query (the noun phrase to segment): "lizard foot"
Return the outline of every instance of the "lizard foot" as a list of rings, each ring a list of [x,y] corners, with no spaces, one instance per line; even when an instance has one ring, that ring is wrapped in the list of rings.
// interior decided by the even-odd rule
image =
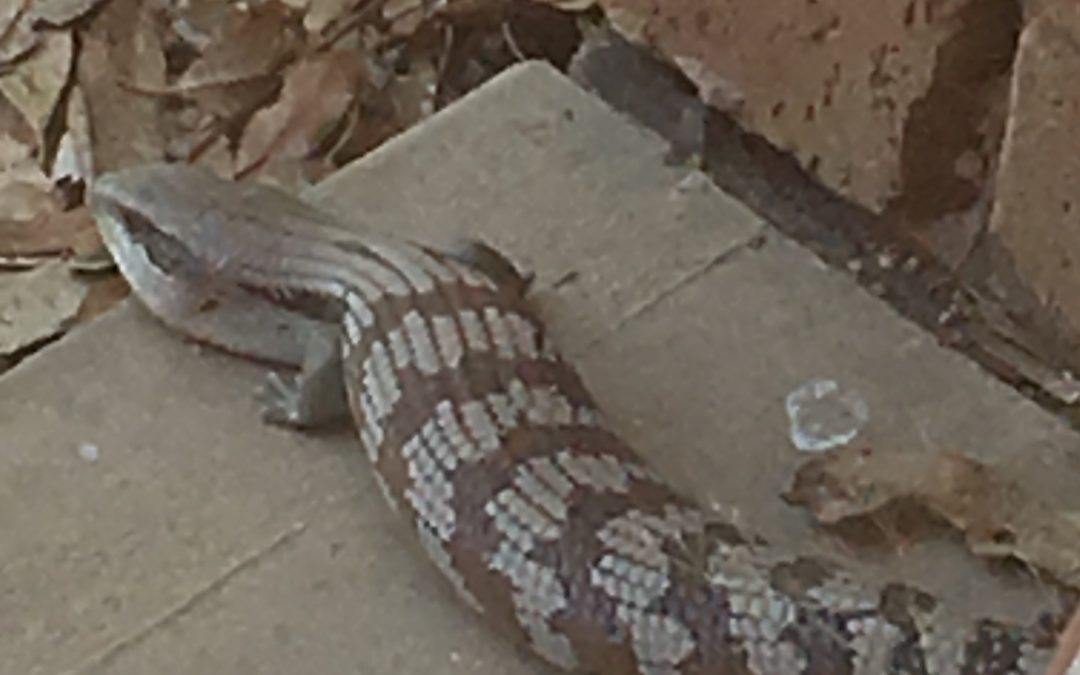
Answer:
[[[261,418],[265,423],[293,428],[302,428],[310,426],[309,417],[304,410],[304,394],[301,375],[296,375],[273,372],[268,375],[265,384],[256,391],[256,399],[261,405]]]

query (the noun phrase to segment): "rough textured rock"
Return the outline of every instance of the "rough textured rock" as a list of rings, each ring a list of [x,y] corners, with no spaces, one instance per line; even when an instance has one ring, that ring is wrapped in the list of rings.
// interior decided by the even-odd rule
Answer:
[[[892,210],[908,221],[927,221],[969,205],[976,199],[991,168],[1000,128],[992,123],[993,100],[1001,100],[1021,18],[1015,0],[881,0],[870,13],[862,0],[779,0],[767,4],[751,0],[601,0],[613,24],[632,41],[650,44],[694,80],[708,103],[731,111],[748,130],[759,133],[780,149],[789,150],[828,187],[880,214]]]
[[[1063,319],[1073,335],[1080,333],[1080,87],[1080,7],[1072,2],[1044,3],[1045,11],[1032,19],[1021,36],[1012,87],[1010,112],[995,189],[996,197],[989,228],[997,244],[1007,255],[1021,284],[1053,318]]]

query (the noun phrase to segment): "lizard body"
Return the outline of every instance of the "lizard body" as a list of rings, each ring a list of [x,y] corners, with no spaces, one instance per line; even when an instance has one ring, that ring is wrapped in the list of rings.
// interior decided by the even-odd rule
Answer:
[[[467,603],[558,667],[607,675],[1034,675],[1041,673],[1053,645],[1037,639],[1037,632],[987,621],[961,627],[944,623],[932,598],[904,585],[868,588],[830,564],[811,558],[781,559],[725,523],[711,520],[691,501],[667,485],[605,422],[578,373],[559,354],[522,290],[527,283],[503,265],[450,255],[386,234],[356,228],[271,188],[228,183],[194,167],[152,164],[101,177],[93,187],[92,202],[105,240],[136,294],[166,323],[196,338],[245,355],[303,368],[301,377],[273,376],[264,395],[269,421],[297,426],[313,425],[349,412],[389,504],[410,522],[425,550]]]

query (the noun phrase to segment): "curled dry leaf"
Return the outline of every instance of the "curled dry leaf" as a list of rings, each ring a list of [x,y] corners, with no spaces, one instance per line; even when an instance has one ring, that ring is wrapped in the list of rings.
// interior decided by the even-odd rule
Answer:
[[[1080,588],[1080,515],[1056,510],[1022,487],[1000,475],[991,467],[959,453],[888,453],[859,448],[846,448],[809,460],[798,469],[792,489],[784,496],[789,502],[809,509],[820,523],[831,524],[859,517],[873,517],[886,507],[907,500],[922,506],[963,533],[970,549],[977,555],[995,558],[1011,557],[1049,573],[1065,584]]]
[[[358,50],[344,49],[317,54],[293,66],[288,73],[279,99],[276,104],[256,114],[245,131],[238,154],[238,174],[246,174],[270,161],[297,160],[308,158],[326,130],[338,124],[351,105],[362,82],[363,68],[362,54]]]
[[[86,293],[86,287],[70,274],[67,263],[52,262],[31,271],[0,275],[0,355],[9,355],[53,337],[64,331],[76,315]]]

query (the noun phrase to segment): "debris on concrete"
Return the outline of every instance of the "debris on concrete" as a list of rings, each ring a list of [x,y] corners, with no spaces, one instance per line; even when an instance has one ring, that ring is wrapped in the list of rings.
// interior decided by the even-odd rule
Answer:
[[[842,390],[836,381],[829,379],[815,379],[801,385],[790,392],[785,399],[785,407],[790,423],[790,437],[793,444],[798,450],[806,452],[820,452],[851,444],[869,419],[868,406],[856,390]]]
[[[1060,511],[1049,506],[1035,492],[1016,483],[994,467],[959,452],[907,452],[849,446],[808,461],[799,468],[785,499],[810,511],[819,522],[830,526],[859,519],[910,541],[914,534],[902,532],[907,528],[920,529],[920,525],[894,509],[919,506],[934,517],[942,519],[964,535],[966,543],[975,555],[996,559],[1010,559],[1042,571],[1066,586],[1080,589],[1080,513]]]

